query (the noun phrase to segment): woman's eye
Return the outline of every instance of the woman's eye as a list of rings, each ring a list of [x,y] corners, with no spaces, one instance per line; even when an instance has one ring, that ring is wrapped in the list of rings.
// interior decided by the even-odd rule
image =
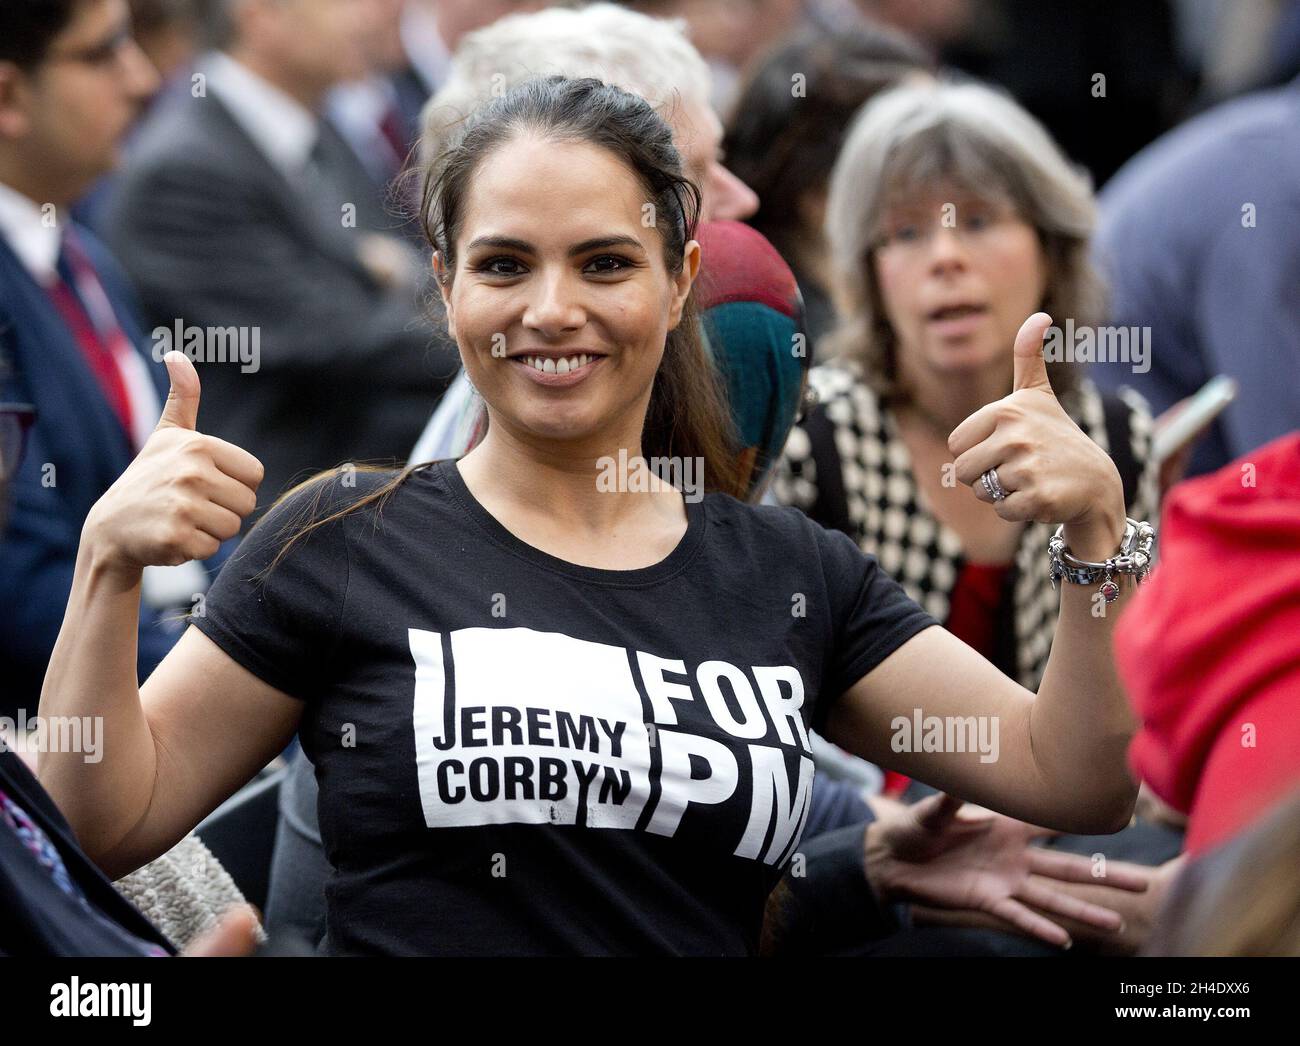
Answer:
[[[617,273],[628,267],[630,263],[628,259],[613,255],[602,255],[592,259],[587,263],[586,270],[599,274]]]
[[[919,237],[920,233],[919,226],[912,224],[905,224],[894,227],[887,235],[887,240],[891,242],[913,242]]]
[[[522,267],[516,259],[505,257],[499,257],[490,259],[476,266],[476,271],[497,276],[510,276],[517,275],[522,271]]]
[[[977,211],[967,215],[966,220],[966,224],[969,229],[973,231],[981,231],[986,229],[993,224],[993,217],[987,212]]]

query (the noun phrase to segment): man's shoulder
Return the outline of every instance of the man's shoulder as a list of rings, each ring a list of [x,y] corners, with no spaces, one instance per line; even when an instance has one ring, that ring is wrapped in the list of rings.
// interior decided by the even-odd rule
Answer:
[[[1133,157],[1111,180],[1099,195],[1104,228],[1118,220],[1130,227],[1136,218],[1158,209],[1162,223],[1170,213],[1184,215],[1184,225],[1203,227],[1202,208],[1223,199],[1236,200],[1242,186],[1262,178],[1282,180],[1285,176],[1276,163],[1262,162],[1271,159],[1281,162],[1300,142],[1300,83],[1288,87],[1256,93],[1218,105],[1174,128]],[[1243,155],[1255,157],[1255,163],[1241,163]]]
[[[218,99],[211,95],[196,97],[182,93],[165,99],[145,118],[130,147],[130,158],[122,173],[123,180],[149,175],[161,169],[180,167],[196,171],[236,169],[242,166],[238,146],[243,133]]]
[[[257,165],[249,161],[252,145],[240,140],[243,134],[214,98],[192,98],[187,95],[162,102],[160,110],[151,114],[131,145],[128,159],[117,178],[105,208],[104,231],[108,242],[131,267],[126,255],[143,228],[155,227],[144,219],[166,209],[169,229],[184,228],[193,213],[206,217],[213,207],[242,207],[249,199],[270,197],[259,192]]]

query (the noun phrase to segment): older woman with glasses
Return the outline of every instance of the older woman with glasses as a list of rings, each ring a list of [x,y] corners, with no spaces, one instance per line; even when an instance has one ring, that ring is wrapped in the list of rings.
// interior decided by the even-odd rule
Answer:
[[[977,83],[902,85],[874,99],[858,114],[832,176],[826,227],[842,322],[822,348],[830,362],[813,370],[811,384],[819,399],[793,431],[777,480],[777,494],[826,526],[845,531],[948,628],[1031,690],[1039,687],[1056,627],[1059,594],[1049,582],[1049,526],[1008,509],[1026,462],[999,467],[979,481],[988,496],[976,498],[956,470],[950,437],[962,422],[1013,389],[1013,342],[1026,314],[1045,310],[1059,327],[1094,331],[1104,315],[1100,289],[1087,260],[1094,213],[1091,189],[1040,125],[1011,99]],[[1053,331],[1049,329],[1045,352],[1052,389],[1075,424],[1112,456],[1122,477],[1129,515],[1142,520],[1154,511],[1154,471],[1148,467],[1150,416],[1140,399],[1103,397],[1073,363],[1053,361]]]

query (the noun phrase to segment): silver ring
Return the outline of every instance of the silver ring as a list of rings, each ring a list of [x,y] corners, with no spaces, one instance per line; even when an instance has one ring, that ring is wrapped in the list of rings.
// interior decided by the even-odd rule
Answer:
[[[1002,500],[1007,497],[1007,493],[1000,485],[995,468],[991,468],[981,475],[981,481],[986,492],[994,502]]]

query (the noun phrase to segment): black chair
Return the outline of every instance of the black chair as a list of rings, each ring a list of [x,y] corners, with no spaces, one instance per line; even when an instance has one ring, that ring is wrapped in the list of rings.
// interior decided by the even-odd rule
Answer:
[[[219,860],[249,902],[261,910],[265,910],[278,818],[278,795],[288,769],[280,768],[265,772],[230,798],[198,825],[194,832]]]

